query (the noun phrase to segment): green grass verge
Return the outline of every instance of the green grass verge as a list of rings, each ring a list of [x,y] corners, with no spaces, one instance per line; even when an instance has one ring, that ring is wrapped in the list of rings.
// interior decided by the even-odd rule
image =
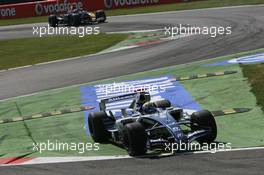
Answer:
[[[26,18],[10,19],[4,19],[0,20],[0,26],[7,26],[14,25],[25,24],[38,23],[43,22],[47,22],[47,16],[41,16],[37,17],[30,17]]]
[[[20,155],[31,154],[28,156],[84,156],[107,155],[115,155],[126,154],[125,151],[117,147],[110,145],[100,145],[100,151],[89,151],[81,154],[76,151],[46,151],[42,154],[33,152],[33,139],[37,142],[47,142],[47,140],[55,143],[56,141],[69,143],[92,142],[91,138],[87,138],[84,127],[83,111],[75,113],[43,119],[28,120],[23,122],[4,124],[0,126],[0,153],[5,157],[11,157]],[[70,88],[68,89],[51,91],[42,93],[39,95],[28,98],[22,98],[18,100],[13,100],[1,103],[0,107],[1,117],[6,118],[13,116],[19,116],[15,103],[17,103],[22,114],[24,116],[36,113],[75,106],[80,106],[80,93],[78,88]],[[31,135],[26,128],[25,125],[29,128]]]
[[[264,64],[255,64],[251,65],[241,65],[243,72],[244,76],[248,78],[248,80],[251,85],[251,90],[255,95],[257,100],[257,104],[262,107],[263,112],[264,110],[264,73]]]
[[[82,37],[74,36],[56,36],[37,38],[26,38],[20,39],[6,40],[0,41],[0,48],[1,46],[0,55],[1,55],[0,60],[0,70],[5,69],[28,65],[50,61],[62,59],[84,55],[93,54],[108,48],[124,40],[128,36],[123,34],[101,34],[97,35],[94,35]],[[14,47],[16,51],[14,53]]]
[[[253,110],[247,113],[237,114],[216,118],[218,127],[218,134],[217,141],[228,142],[232,143],[232,148],[264,145],[264,135],[263,131],[264,119],[264,115],[260,107],[256,105],[256,98],[250,91],[250,87],[245,77],[244,79],[240,66],[235,64],[223,66],[207,67],[203,66],[207,64],[230,59],[237,57],[255,53],[264,52],[264,48],[260,50],[226,56],[215,59],[174,66],[166,68],[119,77],[91,83],[88,85],[95,84],[126,80],[130,80],[138,78],[158,76],[169,74],[180,76],[184,76],[192,74],[199,74],[227,70],[235,70],[239,73],[220,77],[215,77],[186,81],[181,82],[183,85],[198,103],[205,109],[214,110],[238,107],[243,107],[252,108]],[[80,105],[80,86],[73,86],[65,88],[41,92],[39,94],[28,97],[15,98],[6,101],[0,102],[0,118],[7,118],[19,116],[15,103],[17,103],[23,116],[41,112],[51,111],[71,106],[76,106]],[[84,142],[91,142],[91,139],[86,137],[83,122],[83,112],[79,112],[70,114],[40,119],[29,120],[25,122],[31,133],[33,138],[38,142],[47,142],[47,140],[57,140],[61,142],[73,143]],[[16,156],[32,152],[32,141],[27,130],[26,130],[23,122],[16,122],[18,123],[0,124],[0,150],[4,157],[12,156]],[[100,144],[100,151],[92,151],[81,154],[71,151],[45,151],[43,154],[35,153],[29,156],[77,156],[107,155],[126,154],[125,151],[110,144]]]
[[[149,7],[141,7],[126,9],[124,9],[106,10],[107,16],[125,15],[132,14],[144,13],[161,12],[167,11],[184,10],[193,9],[208,8],[215,7],[232,6],[243,5],[247,5],[264,4],[263,0],[212,0],[206,0],[202,1],[192,2],[180,3],[168,4],[151,6]],[[33,23],[42,22],[47,22],[47,17],[41,17],[23,18],[19,19],[5,20],[1,20],[0,22],[0,26],[12,25],[21,24]]]

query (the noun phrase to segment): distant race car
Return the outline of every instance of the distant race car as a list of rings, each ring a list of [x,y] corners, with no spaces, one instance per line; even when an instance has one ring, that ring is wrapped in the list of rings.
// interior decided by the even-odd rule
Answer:
[[[183,109],[172,106],[169,100],[150,101],[150,94],[146,92],[134,92],[136,93],[127,94],[106,99],[100,100],[100,112],[89,113],[88,122],[90,133],[94,141],[100,143],[105,143],[110,142],[121,146],[126,149],[131,156],[144,155],[149,150],[153,150],[157,148],[164,149],[166,144],[177,143],[190,143],[196,140],[201,144],[205,143],[209,144],[213,142],[217,135],[217,126],[214,117],[211,112],[204,110],[192,113],[191,115],[186,114]],[[113,115],[112,111],[106,109],[107,104],[113,102],[118,102],[123,100],[127,100],[133,98],[133,101],[129,107],[125,109],[121,109],[121,118],[116,119],[117,117]]]
[[[77,26],[87,24],[102,23],[106,21],[106,15],[104,11],[103,10],[99,10],[94,13],[93,12],[89,12],[84,10],[80,10],[76,9],[71,12],[69,12],[65,14],[60,15],[56,14],[53,14],[48,17],[48,21],[50,26],[55,27],[59,25]]]

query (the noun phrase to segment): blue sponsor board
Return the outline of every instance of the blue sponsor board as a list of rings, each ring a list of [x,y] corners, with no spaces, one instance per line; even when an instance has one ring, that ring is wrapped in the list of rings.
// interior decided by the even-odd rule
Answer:
[[[264,53],[259,53],[261,54],[258,54],[247,56],[236,58],[229,60],[223,61],[212,63],[205,65],[205,67],[212,66],[221,66],[231,64],[249,64],[260,63],[264,63]]]
[[[148,90],[151,96],[151,100],[154,101],[164,99],[170,100],[173,106],[177,106],[185,109],[196,110],[201,110],[200,106],[194,100],[181,84],[173,79],[173,76],[170,75],[166,76],[151,78],[129,81],[107,84],[101,84],[93,86],[80,86],[81,97],[81,101],[82,105],[87,106],[91,106],[96,107],[92,110],[84,112],[84,124],[86,131],[87,135],[89,135],[88,122],[88,115],[90,112],[99,111],[99,104],[100,100],[121,95],[128,94],[137,90]],[[129,107],[133,99],[131,98],[126,99],[120,100],[110,103],[106,104],[107,111],[110,110],[118,116],[122,114],[120,109]]]

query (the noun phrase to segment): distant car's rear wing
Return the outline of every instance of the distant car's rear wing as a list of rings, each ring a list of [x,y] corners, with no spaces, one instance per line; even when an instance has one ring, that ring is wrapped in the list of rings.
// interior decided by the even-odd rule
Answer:
[[[120,101],[125,100],[131,99],[135,98],[135,97],[137,93],[136,91],[135,93],[131,93],[118,96],[114,96],[109,98],[102,99],[99,104],[100,109],[101,111],[105,111],[106,109],[106,104],[109,103]]]

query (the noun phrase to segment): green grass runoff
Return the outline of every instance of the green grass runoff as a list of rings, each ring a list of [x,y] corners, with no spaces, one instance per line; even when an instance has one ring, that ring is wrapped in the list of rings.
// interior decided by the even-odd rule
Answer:
[[[104,83],[117,82],[125,80],[133,80],[141,78],[152,77],[170,74],[176,76],[186,76],[194,74],[202,74],[210,72],[215,72],[227,70],[234,70],[239,72],[238,73],[226,76],[206,78],[180,82],[200,106],[204,109],[215,110],[244,107],[253,109],[250,112],[225,116],[216,118],[218,129],[217,141],[222,142],[231,142],[232,148],[258,146],[264,145],[264,135],[263,131],[264,119],[264,114],[260,107],[256,105],[257,103],[255,96],[250,90],[250,86],[243,74],[239,65],[235,64],[222,66],[206,67],[204,65],[247,55],[264,52],[264,49],[254,51],[230,55],[214,59],[173,66],[161,69],[133,74],[90,83],[86,85],[90,85]],[[86,156],[109,155],[119,155],[128,154],[124,150],[110,144],[100,144],[100,151],[88,151],[82,154],[75,151],[45,151],[41,154],[32,152],[32,138],[38,142],[46,142],[48,140],[71,143],[88,142],[92,142],[91,138],[87,138],[84,127],[83,112],[69,114],[45,118],[29,120],[22,122],[8,123],[0,125],[0,154],[4,157],[9,157],[33,153],[28,156],[38,157],[41,156]],[[19,97],[0,102],[0,119],[18,117],[19,115],[16,105],[16,102],[23,116],[81,105],[80,86],[78,85],[54,90],[44,91],[34,95],[26,97]],[[28,130],[31,132],[31,139]]]
[[[198,9],[205,8],[218,7],[231,6],[246,5],[250,5],[263,4],[264,2],[263,0],[206,0],[202,1],[192,2],[179,3],[169,4],[159,5],[155,5],[147,7],[139,7],[127,9],[121,9],[107,10],[106,12],[107,16],[126,15],[131,14],[148,13],[157,12],[172,11],[181,10]],[[0,22],[0,26],[12,25],[21,24],[34,23],[43,22],[47,22],[47,17],[43,16],[39,17],[23,18],[19,19],[1,20]]]
[[[28,24],[35,23],[46,22],[48,21],[48,17],[46,16],[40,16],[38,17],[32,17],[26,18],[10,19],[4,19],[0,20],[0,26],[18,25],[21,24]]]
[[[68,58],[96,53],[112,46],[127,38],[127,35],[121,34],[100,34],[98,35],[91,35],[83,37],[75,36],[54,36],[38,38],[24,38],[20,39],[4,40],[0,41],[0,56],[0,70],[17,67],[35,64],[45,62]]]
[[[254,64],[252,65],[241,65],[243,72],[244,76],[248,78],[248,81],[251,85],[251,90],[255,95],[257,100],[257,104],[262,107],[263,112],[264,110],[264,64]]]

